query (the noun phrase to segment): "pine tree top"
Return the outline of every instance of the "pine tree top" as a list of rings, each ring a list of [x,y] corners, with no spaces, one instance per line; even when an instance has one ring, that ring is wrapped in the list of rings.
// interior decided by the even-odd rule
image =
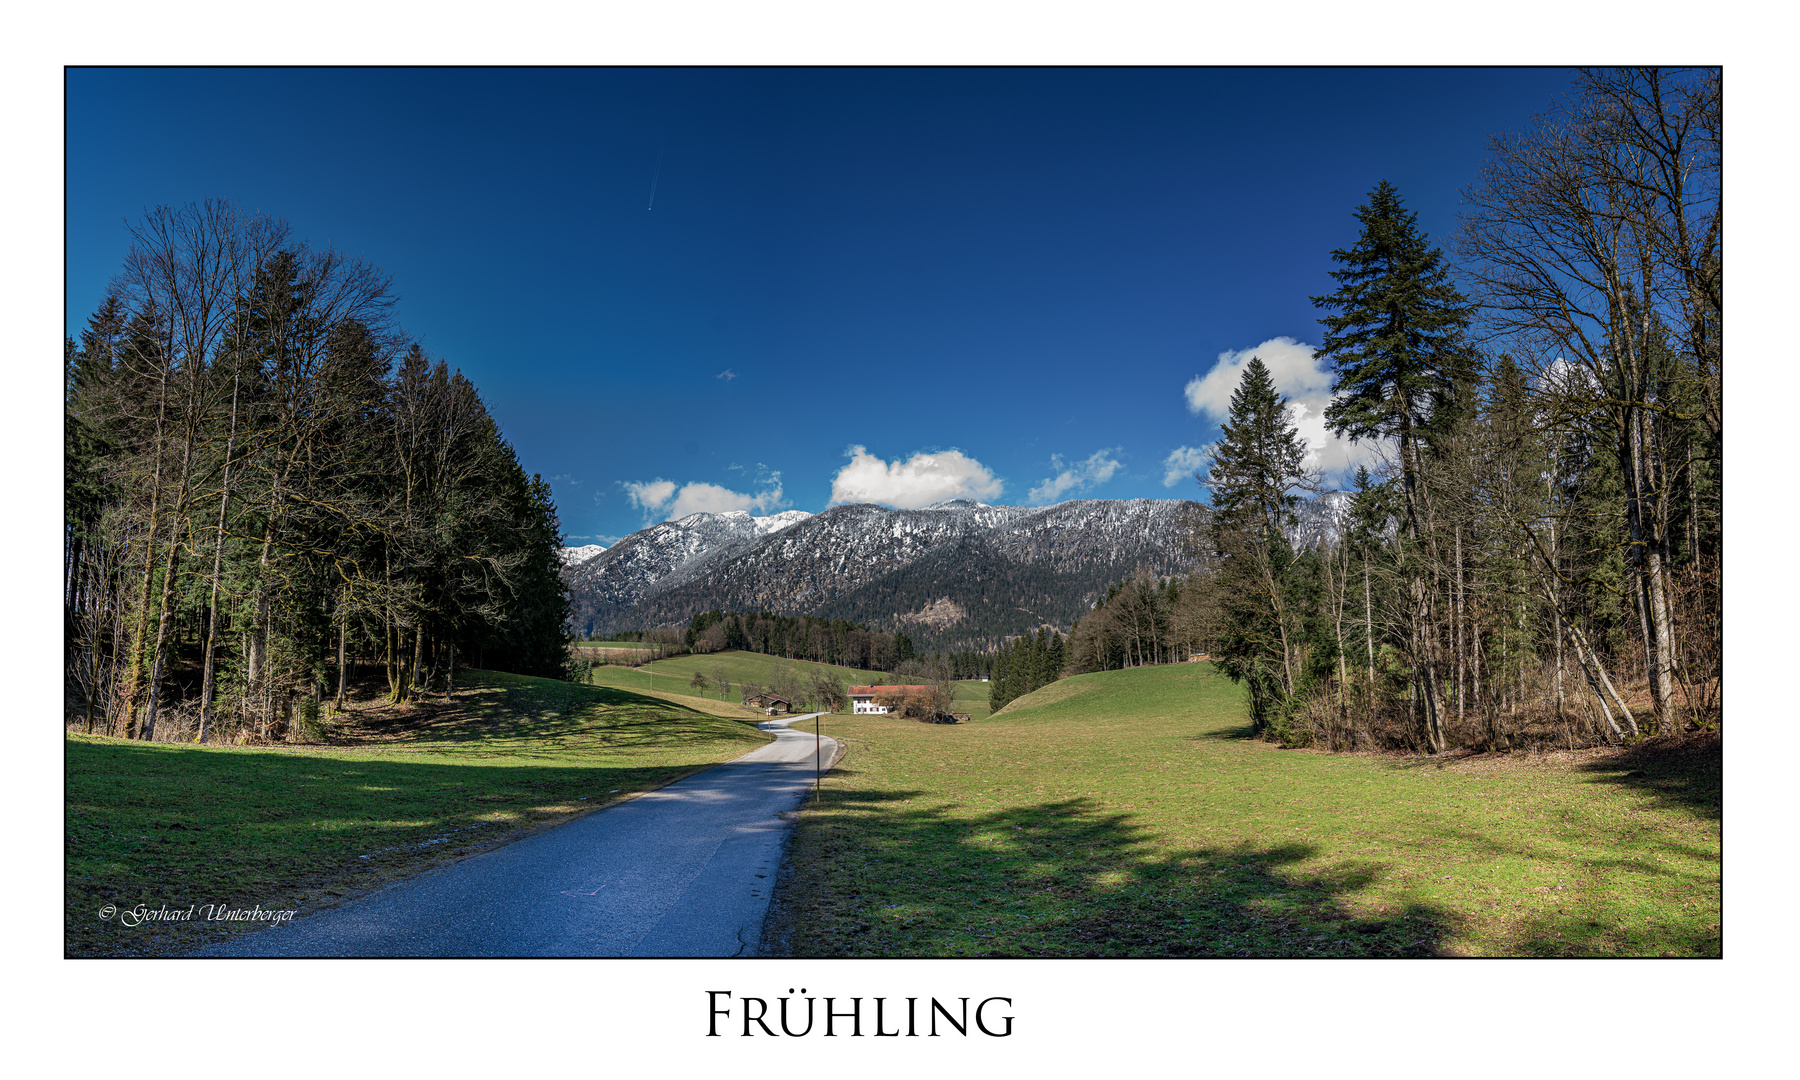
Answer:
[[[1318,352],[1334,364],[1333,401],[1325,416],[1332,432],[1355,439],[1399,435],[1405,437],[1442,419],[1448,406],[1458,399],[1458,385],[1470,379],[1474,360],[1463,339],[1473,308],[1451,283],[1442,254],[1417,227],[1415,214],[1406,210],[1396,189],[1383,179],[1355,214],[1364,229],[1353,247],[1330,252],[1341,268],[1329,272],[1340,288],[1328,295],[1312,297],[1315,306],[1335,312],[1319,319],[1327,332]]]
[[[1306,448],[1290,418],[1287,398],[1277,392],[1272,376],[1260,358],[1253,356],[1245,367],[1231,401],[1221,438],[1211,451],[1207,482],[1212,492],[1216,527],[1231,529],[1250,527],[1279,537],[1298,498],[1288,492],[1303,478]]]

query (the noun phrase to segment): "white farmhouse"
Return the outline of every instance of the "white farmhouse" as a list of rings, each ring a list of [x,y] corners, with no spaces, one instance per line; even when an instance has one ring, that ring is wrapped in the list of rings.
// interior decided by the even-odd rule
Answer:
[[[889,685],[887,686],[853,686],[849,688],[849,696],[851,700],[853,714],[886,714],[890,712],[889,706],[876,704],[874,699],[877,694],[889,695],[893,694],[926,696],[932,692],[933,688],[929,686],[903,685]]]

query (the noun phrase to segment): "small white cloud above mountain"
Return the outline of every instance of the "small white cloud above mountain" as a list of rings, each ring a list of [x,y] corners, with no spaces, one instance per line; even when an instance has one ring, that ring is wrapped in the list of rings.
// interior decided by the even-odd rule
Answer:
[[[887,462],[860,445],[849,448],[850,462],[839,471],[833,481],[830,505],[864,502],[881,504],[901,509],[917,509],[939,502],[955,499],[981,500],[998,498],[1004,486],[986,466],[954,449],[932,452],[916,452],[910,459]]]
[[[646,513],[654,513],[667,506],[671,499],[675,499],[675,481],[664,481],[661,476],[651,481],[621,481],[618,485],[625,489],[625,498],[632,500],[632,506],[641,509]]]
[[[706,482],[689,482],[678,487],[674,482],[660,478],[647,482],[623,482],[621,486],[625,489],[632,504],[645,511],[646,519],[677,520],[695,513],[721,513],[729,511],[777,511],[788,504],[783,495],[779,471],[767,475],[768,488],[760,492],[744,493]]]
[[[1206,455],[1213,444],[1209,443],[1200,447],[1179,446],[1164,459],[1165,472],[1162,482],[1164,487],[1173,487],[1180,482],[1193,479],[1206,465]]]
[[[677,488],[676,483],[660,478],[647,482],[621,482],[630,502],[650,514],[657,512],[674,498]]]
[[[777,473],[772,488],[756,493],[740,493],[718,485],[701,482],[688,483],[681,488],[668,512],[667,519],[674,520],[695,513],[719,513],[731,510],[754,511],[773,511],[787,505]]]
[[[1046,479],[1028,492],[1027,501],[1036,506],[1059,501],[1066,495],[1086,492],[1110,480],[1123,466],[1113,455],[1121,451],[1120,446],[1097,451],[1084,461],[1071,464],[1064,462],[1060,455],[1052,455],[1051,468],[1058,471],[1056,475]]]

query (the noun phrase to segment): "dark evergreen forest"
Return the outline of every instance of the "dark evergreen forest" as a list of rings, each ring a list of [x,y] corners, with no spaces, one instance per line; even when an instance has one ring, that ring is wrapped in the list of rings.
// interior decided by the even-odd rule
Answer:
[[[132,228],[125,265],[79,338],[66,344],[65,676],[71,710],[86,729],[141,739],[254,740],[307,738],[322,708],[342,707],[353,672],[379,673],[395,703],[426,693],[454,694],[457,664],[473,663],[526,674],[561,675],[567,662],[558,516],[547,483],[526,474],[469,380],[407,339],[392,319],[392,284],[375,266],[296,241],[286,223],[216,201],[153,211]]]

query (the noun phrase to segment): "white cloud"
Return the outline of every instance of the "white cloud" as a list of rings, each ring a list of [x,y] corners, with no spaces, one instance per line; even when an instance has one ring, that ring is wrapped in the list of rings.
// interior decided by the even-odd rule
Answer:
[[[1211,371],[1190,380],[1183,391],[1190,412],[1222,424],[1228,416],[1230,399],[1240,383],[1243,369],[1252,357],[1259,357],[1269,370],[1278,392],[1290,399],[1290,418],[1309,450],[1305,465],[1337,478],[1360,464],[1372,465],[1379,460],[1380,446],[1367,438],[1356,444],[1328,432],[1324,414],[1331,401],[1332,372],[1316,359],[1314,347],[1287,337],[1276,337],[1251,348],[1221,353]],[[1166,474],[1165,486],[1173,486]]]
[[[1192,479],[1206,464],[1206,455],[1214,444],[1210,443],[1197,448],[1185,446],[1178,447],[1167,456],[1164,461],[1165,472],[1162,486],[1171,487],[1184,480]]]
[[[760,492],[745,494],[706,482],[689,482],[678,487],[675,482],[659,478],[649,482],[622,482],[630,502],[645,511],[647,520],[660,515],[660,520],[675,520],[698,512],[717,513],[733,510],[772,512],[786,507],[779,472],[773,472],[764,477],[770,487]]]
[[[830,505],[860,502],[877,503],[903,509],[917,508],[950,499],[990,500],[999,497],[1004,485],[984,465],[954,449],[931,453],[917,452],[907,461],[886,462],[859,445],[849,448],[850,462],[834,477]]]
[[[623,482],[629,501],[649,513],[653,513],[665,505],[674,497],[677,487],[676,483],[659,478],[650,482]]]
[[[1029,491],[1027,498],[1030,503],[1040,505],[1058,501],[1066,494],[1085,492],[1109,480],[1123,465],[1110,456],[1123,448],[1116,447],[1097,451],[1084,461],[1067,466],[1060,455],[1052,455],[1051,468],[1059,471],[1056,476],[1046,479]]]
[[[778,475],[771,489],[752,494],[739,493],[714,484],[697,482],[687,484],[682,487],[667,515],[667,520],[676,520],[694,513],[720,513],[733,510],[772,512],[786,506]]]

